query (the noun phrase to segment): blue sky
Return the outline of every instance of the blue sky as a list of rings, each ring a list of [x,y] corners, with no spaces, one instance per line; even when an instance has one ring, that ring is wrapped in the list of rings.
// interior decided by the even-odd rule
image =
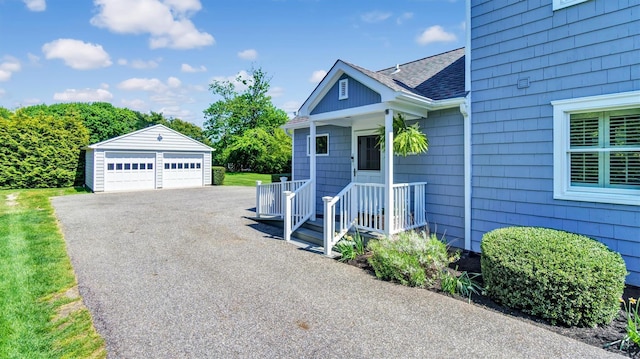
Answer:
[[[338,58],[372,70],[378,70],[464,46],[464,25],[465,13],[463,0],[342,0],[232,0],[228,1],[172,0],[56,0],[0,0],[0,106],[10,109],[42,103],[103,101],[143,112],[153,111],[201,125],[204,120],[202,111],[217,99],[207,89],[212,80],[232,79],[253,67],[261,67],[271,78],[271,95],[274,104],[291,115],[305,100]]]

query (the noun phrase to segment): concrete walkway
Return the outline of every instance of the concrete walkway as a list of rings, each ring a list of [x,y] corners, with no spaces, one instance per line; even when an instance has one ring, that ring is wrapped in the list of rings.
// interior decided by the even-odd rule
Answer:
[[[281,233],[264,234],[269,229],[244,218],[253,215],[255,189],[236,187],[208,187],[188,190],[162,190],[132,193],[78,195],[54,198],[53,203],[63,230],[84,301],[94,317],[96,327],[106,340],[109,358],[483,358],[605,358],[618,356],[526,323],[432,292],[380,281],[357,268],[302,250],[277,238]]]

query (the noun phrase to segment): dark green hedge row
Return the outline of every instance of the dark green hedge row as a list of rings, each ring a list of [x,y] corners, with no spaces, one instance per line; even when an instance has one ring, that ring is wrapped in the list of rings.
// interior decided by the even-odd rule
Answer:
[[[28,115],[19,109],[15,114],[5,117],[0,117],[0,179],[0,188],[32,188],[65,187],[72,186],[77,178],[82,176],[84,160],[81,156],[81,149],[89,143],[89,133],[81,120],[74,116],[65,116],[55,117],[42,114]]]
[[[618,313],[620,306],[619,299],[623,293],[626,270],[625,264],[620,254],[610,251],[605,245],[587,237],[546,228],[524,227],[508,227],[491,231],[484,235],[481,244],[482,256],[481,265],[485,288],[490,297],[502,304],[548,320],[554,324],[561,323],[570,326],[593,326],[610,323]]]
[[[225,172],[225,167],[217,166],[213,166],[212,169],[212,184],[215,185],[222,185],[224,184]]]
[[[287,177],[287,181],[291,181],[292,176],[291,173],[279,173],[277,174],[271,174],[271,182],[273,183],[277,183],[281,182],[280,177]]]

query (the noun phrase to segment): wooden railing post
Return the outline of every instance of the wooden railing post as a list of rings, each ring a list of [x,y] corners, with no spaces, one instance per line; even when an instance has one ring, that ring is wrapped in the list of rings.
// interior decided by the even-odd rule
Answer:
[[[262,181],[258,180],[256,182],[256,217],[259,218],[260,218],[261,194],[261,189],[260,187],[262,183]]]
[[[329,196],[322,197],[324,203],[323,236],[324,252],[326,256],[330,256],[332,251],[333,232],[334,232],[333,224],[335,224],[334,214],[332,210],[330,203],[333,198]]]
[[[290,200],[293,196],[291,191],[284,191],[283,194],[284,218],[284,237],[285,241],[290,241],[292,232],[291,230],[292,226],[292,211],[291,200]]]

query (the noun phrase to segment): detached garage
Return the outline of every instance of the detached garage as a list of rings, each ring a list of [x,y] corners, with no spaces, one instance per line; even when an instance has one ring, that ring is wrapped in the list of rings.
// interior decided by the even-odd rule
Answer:
[[[211,184],[211,148],[163,125],[156,125],[138,131],[88,146],[86,153],[86,186],[95,192],[146,190],[164,188],[176,188],[199,187]]]

